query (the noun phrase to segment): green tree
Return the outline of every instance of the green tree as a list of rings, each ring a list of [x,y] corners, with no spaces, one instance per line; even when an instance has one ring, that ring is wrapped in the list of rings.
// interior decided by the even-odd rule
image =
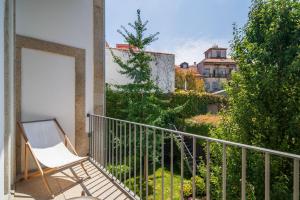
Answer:
[[[244,28],[238,28],[234,25],[234,38],[232,44],[232,56],[239,66],[239,71],[233,75],[228,87],[229,107],[225,114],[225,119],[221,127],[215,136],[226,139],[293,153],[300,154],[300,139],[299,135],[300,129],[300,37],[300,2],[292,0],[253,0],[249,14],[249,18]],[[291,161],[288,161],[272,157],[271,172],[271,199],[291,199],[292,189]],[[248,176],[248,185],[254,195],[250,199],[263,199],[264,195],[263,177],[263,154],[255,154],[250,152],[248,158],[249,168],[247,172]],[[240,168],[233,164],[229,166],[229,174],[237,174],[228,178],[230,187],[234,187],[240,185]],[[240,163],[240,152],[235,151],[231,151],[232,155],[233,163]],[[241,194],[238,188],[236,191],[231,190],[231,199],[237,198]],[[218,156],[221,163],[221,158]]]
[[[124,95],[124,101],[126,101],[126,107],[123,111],[127,116],[127,120],[144,123],[162,125],[161,117],[164,110],[162,106],[163,102],[158,97],[161,92],[159,89],[151,79],[151,72],[150,63],[153,59],[150,54],[146,53],[145,50],[151,43],[157,40],[158,33],[146,35],[148,21],[142,22],[140,10],[137,10],[137,20],[133,23],[127,24],[133,29],[133,33],[123,26],[121,26],[122,29],[117,31],[125,38],[125,42],[129,44],[129,59],[125,61],[113,54],[114,61],[121,67],[120,73],[126,76],[132,80],[132,83],[116,86]]]
[[[133,30],[130,30],[123,26],[118,31],[123,37],[125,41],[129,46],[129,59],[125,60],[115,55],[111,52],[115,61],[120,67],[120,73],[123,75],[128,77],[132,82],[125,85],[115,85],[115,89],[121,94],[122,98],[118,99],[121,105],[125,105],[120,111],[126,120],[164,127],[168,127],[170,123],[174,123],[177,117],[177,113],[181,111],[181,107],[173,108],[168,107],[169,101],[162,98],[164,96],[161,91],[151,78],[151,73],[150,62],[154,59],[149,53],[145,52],[146,47],[158,39],[157,37],[159,33],[151,34],[147,34],[147,27],[148,21],[144,22],[141,18],[141,14],[140,10],[137,10],[137,19],[132,23],[127,24]],[[137,146],[140,147],[140,141],[142,141],[143,148],[142,152],[138,151],[136,157],[140,159],[140,153],[144,162],[142,166],[137,166],[137,173],[141,167],[144,169],[144,178],[145,176],[145,166],[149,165],[150,169],[153,166],[145,161],[158,162],[160,158],[158,153],[156,158],[152,158],[153,154],[149,154],[149,158],[147,160],[145,155],[146,141],[145,141],[147,133],[149,137],[149,141],[148,151],[152,152],[155,147],[157,152],[160,152],[161,140],[160,134],[151,132],[138,126],[136,130],[137,132]],[[156,137],[156,145],[154,148],[152,140],[154,133]]]

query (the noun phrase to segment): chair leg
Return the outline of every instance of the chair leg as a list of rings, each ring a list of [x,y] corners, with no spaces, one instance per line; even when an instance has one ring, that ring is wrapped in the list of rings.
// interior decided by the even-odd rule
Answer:
[[[53,192],[52,192],[48,182],[44,174],[42,174],[42,179],[45,185],[47,190],[49,193],[52,199],[53,197],[54,199],[54,195]]]
[[[25,144],[25,154],[24,163],[25,161],[24,166],[24,179],[27,180],[28,178],[28,151],[27,144]]]
[[[79,163],[81,164],[81,166],[83,169],[85,173],[88,177],[90,177],[88,173],[83,164],[83,162]]]

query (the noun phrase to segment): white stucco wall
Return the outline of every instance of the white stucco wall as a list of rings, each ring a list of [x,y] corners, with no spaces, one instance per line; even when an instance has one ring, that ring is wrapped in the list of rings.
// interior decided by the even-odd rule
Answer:
[[[153,60],[150,64],[152,71],[152,80],[154,80],[159,87],[161,89],[165,92],[173,92],[175,89],[175,67],[174,69],[175,61],[175,56],[172,54],[157,53],[149,52],[153,56]],[[119,73],[120,69],[119,65],[114,62],[110,49],[106,47],[105,54],[106,58],[105,59],[105,67],[106,65],[105,77],[106,83],[123,85],[132,82],[128,77]],[[116,49],[112,48],[113,53],[117,56],[122,58],[125,62],[129,57],[128,51]]]
[[[0,0],[0,199],[4,199],[4,1]]]
[[[54,42],[79,48],[85,49],[86,53],[86,112],[92,112],[93,108],[93,0],[46,0],[16,0],[16,30],[17,34]],[[74,109],[70,109],[74,106],[73,89],[75,82],[72,82],[73,86],[69,85],[73,76],[74,79],[74,71],[64,71],[68,69],[71,70],[69,66],[75,65],[71,63],[70,58],[54,55],[50,53],[42,53],[36,51],[25,54],[26,66],[30,68],[32,77],[37,75],[41,76],[40,78],[45,75],[45,71],[38,71],[34,70],[38,65],[42,67],[46,70],[53,70],[51,75],[62,75],[56,79],[52,79],[52,83],[58,84],[66,84],[65,88],[61,88],[61,93],[55,94],[65,99],[58,100],[56,96],[52,96],[46,101],[43,107],[32,108],[34,104],[39,102],[32,102],[28,104],[29,98],[21,103],[23,104],[22,112],[34,109],[35,114],[48,115],[56,113],[54,117],[61,115],[60,121],[64,129],[71,133],[74,142]],[[49,76],[48,79],[43,83],[45,88],[53,92],[55,86],[51,86],[51,81]],[[23,115],[24,120],[30,120],[31,116],[28,113]],[[25,92],[34,91],[28,87]],[[40,101],[41,99],[33,98],[32,101]],[[63,93],[62,91],[66,91],[70,87],[70,92]],[[38,81],[36,78],[29,81]],[[42,92],[40,87],[37,91]],[[27,81],[31,77],[28,75]],[[62,81],[66,78],[66,82]],[[56,105],[54,110],[54,105]]]
[[[28,120],[30,121],[38,119],[51,118],[54,116],[60,121],[64,121],[64,129],[68,135],[72,143],[75,144],[75,136],[70,133],[75,133],[75,58],[66,56],[28,49],[22,49],[21,84],[22,85],[21,92],[22,100],[21,104],[22,110],[21,116],[22,120]]]

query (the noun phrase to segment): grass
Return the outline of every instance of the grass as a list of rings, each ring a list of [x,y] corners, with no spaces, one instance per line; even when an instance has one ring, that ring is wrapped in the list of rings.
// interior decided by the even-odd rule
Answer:
[[[191,118],[189,120],[193,122],[193,123],[204,124],[210,124],[214,126],[216,126],[220,123],[221,119],[221,117],[217,115],[207,114],[205,115],[198,115]]]
[[[180,175],[173,174],[173,198],[171,199],[171,172],[165,169],[164,172],[164,199],[166,200],[179,200],[180,198],[180,186],[181,184]],[[155,193],[155,199],[161,199],[162,193],[163,195],[162,188],[162,168],[160,168],[156,170],[155,174],[156,178],[156,182],[155,189],[153,188],[154,181],[154,176],[153,174],[148,177],[149,181],[148,180],[149,190],[148,200],[153,200],[154,198],[153,193],[153,189],[154,189]],[[137,190],[139,187],[138,185],[139,181],[139,177],[137,177],[136,180],[137,186]],[[131,179],[126,181],[132,181],[133,183],[134,179]],[[143,189],[143,196],[145,193],[145,189]],[[143,188],[145,188],[145,185],[143,185]],[[138,190],[137,193],[139,194]]]
[[[167,170],[164,170],[164,199],[171,200],[171,172]],[[162,193],[162,168],[160,168],[155,172],[156,178],[156,184],[155,188],[156,194],[156,199],[161,199]],[[174,174],[173,177],[173,199],[175,200],[180,199],[180,187],[181,183],[180,176]],[[149,176],[149,181],[152,181],[153,183],[153,175]],[[154,199],[153,195],[152,195],[148,197],[150,198],[148,199]]]

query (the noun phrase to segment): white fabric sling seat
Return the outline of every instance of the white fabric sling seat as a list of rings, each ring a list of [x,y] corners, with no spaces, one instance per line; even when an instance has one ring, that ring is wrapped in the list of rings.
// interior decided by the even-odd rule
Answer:
[[[54,196],[44,175],[43,167],[42,169],[41,164],[49,168],[57,169],[66,167],[74,165],[80,163],[84,170],[87,175],[88,175],[82,163],[88,157],[82,157],[78,156],[75,150],[67,136],[55,118],[49,120],[45,120],[26,122],[19,122],[20,129],[25,141],[25,168],[24,175],[25,181],[28,177],[28,150],[30,151],[34,159],[41,174],[47,189],[53,198]],[[69,147],[73,152],[73,153],[67,148]]]

